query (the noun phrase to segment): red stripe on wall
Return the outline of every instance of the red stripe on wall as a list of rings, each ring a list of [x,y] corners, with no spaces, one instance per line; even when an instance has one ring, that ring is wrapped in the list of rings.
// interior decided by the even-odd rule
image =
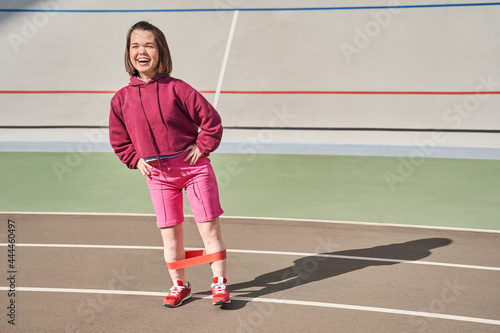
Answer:
[[[359,95],[367,94],[368,95],[470,95],[479,94],[483,95],[496,94],[500,94],[500,91],[452,91],[375,91],[221,91],[220,94],[292,94],[324,94]],[[86,90],[0,90],[0,94],[113,94],[117,91]],[[200,93],[213,94],[216,92],[214,91],[199,91]]]
[[[459,95],[482,94],[500,94],[500,91],[489,91],[467,92],[436,92],[414,91],[221,91],[221,94],[344,94],[348,95],[353,94],[360,94],[383,95]]]
[[[0,90],[1,95],[2,94],[113,94],[117,92],[115,91],[105,91],[85,90],[29,90],[31,91],[25,90]]]

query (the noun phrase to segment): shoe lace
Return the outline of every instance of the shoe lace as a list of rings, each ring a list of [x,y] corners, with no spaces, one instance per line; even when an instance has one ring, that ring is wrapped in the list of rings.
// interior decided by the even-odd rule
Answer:
[[[226,284],[222,283],[212,284],[212,289],[213,289],[215,293],[225,293],[226,288],[227,288]]]
[[[183,286],[172,286],[170,290],[170,294],[173,296],[178,296],[182,290],[183,290],[187,287]]]

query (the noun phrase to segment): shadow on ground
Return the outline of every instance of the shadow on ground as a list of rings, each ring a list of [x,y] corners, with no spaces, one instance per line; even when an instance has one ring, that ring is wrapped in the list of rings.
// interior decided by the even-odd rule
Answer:
[[[376,258],[415,261],[428,257],[433,249],[449,245],[453,241],[447,238],[427,238],[401,243],[379,246],[370,248],[323,253],[332,257],[310,256],[295,260],[289,267],[264,274],[256,277],[252,280],[245,282],[229,285],[230,292],[238,294],[238,298],[258,298],[273,293],[282,292],[305,284],[330,278],[362,269],[367,267],[393,265],[399,262],[378,261]],[[223,306],[225,310],[236,310],[245,307],[249,301],[237,300],[233,299],[231,303]],[[360,259],[359,257],[365,257],[374,258],[373,260]],[[246,292],[247,288],[253,291]]]

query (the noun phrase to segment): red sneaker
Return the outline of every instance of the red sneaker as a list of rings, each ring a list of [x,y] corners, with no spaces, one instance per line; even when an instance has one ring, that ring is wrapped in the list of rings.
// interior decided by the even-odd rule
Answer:
[[[227,284],[226,286],[227,281],[225,278],[219,277],[214,277],[211,286],[213,298],[213,305],[219,305],[226,304],[231,302],[230,297],[230,295],[227,289]]]
[[[172,286],[168,295],[164,298],[163,305],[167,307],[177,307],[181,305],[183,301],[191,297],[191,287],[189,282],[184,286],[182,280],[172,281]]]

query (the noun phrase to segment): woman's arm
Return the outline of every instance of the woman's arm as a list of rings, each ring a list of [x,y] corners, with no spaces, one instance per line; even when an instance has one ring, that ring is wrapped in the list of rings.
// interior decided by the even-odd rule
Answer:
[[[109,121],[109,134],[111,146],[113,147],[115,153],[123,163],[127,165],[128,168],[136,170],[139,159],[137,156],[134,146],[126,128],[121,112],[121,107],[112,100]]]
[[[212,152],[216,150],[220,144],[223,130],[221,118],[217,111],[215,109],[200,93],[195,90],[193,90],[186,99],[184,103],[185,107],[191,118],[200,128],[200,131],[197,137],[196,146],[201,156],[207,156]],[[198,154],[194,153],[192,154],[195,156]]]

